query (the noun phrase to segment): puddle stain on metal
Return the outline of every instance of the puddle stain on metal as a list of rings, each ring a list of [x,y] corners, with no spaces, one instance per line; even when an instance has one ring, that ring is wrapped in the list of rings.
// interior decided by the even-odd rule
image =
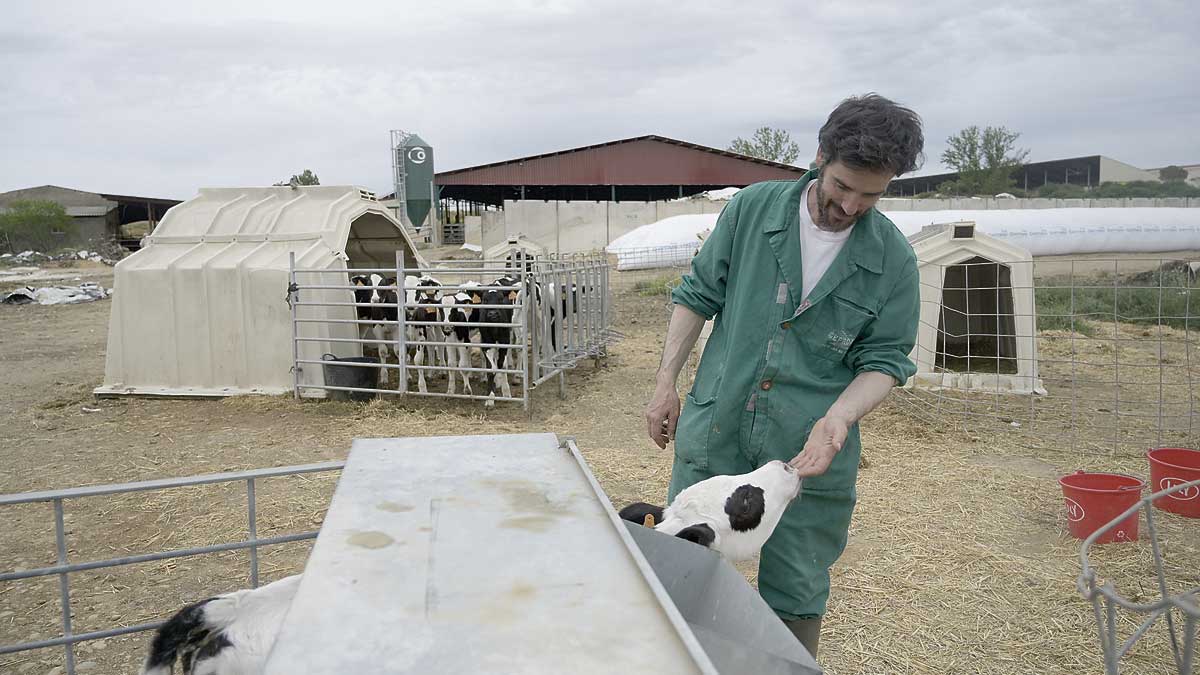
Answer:
[[[369,549],[379,549],[397,542],[392,537],[382,532],[376,531],[366,531],[353,534],[347,538],[347,542],[351,545]]]
[[[499,526],[508,529],[520,529],[533,532],[545,532],[549,530],[553,527],[554,514],[548,514],[539,516],[527,516],[507,518],[500,522]]]

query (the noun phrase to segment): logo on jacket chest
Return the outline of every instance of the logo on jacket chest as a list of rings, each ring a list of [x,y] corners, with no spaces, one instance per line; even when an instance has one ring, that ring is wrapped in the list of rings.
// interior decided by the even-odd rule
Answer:
[[[844,354],[852,344],[855,338],[854,334],[842,329],[833,329],[826,334],[825,341],[825,347],[836,354]]]

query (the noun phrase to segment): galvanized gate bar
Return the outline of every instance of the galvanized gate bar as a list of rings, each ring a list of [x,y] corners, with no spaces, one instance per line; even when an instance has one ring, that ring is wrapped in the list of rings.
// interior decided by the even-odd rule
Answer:
[[[0,506],[52,501],[56,499],[72,499],[105,495],[156,490],[244,480],[252,477],[257,479],[328,471],[341,469],[344,465],[340,460],[319,463],[233,472],[206,474],[182,478],[158,479],[134,482],[81,487],[56,490],[38,491],[0,495]]]
[[[176,558],[187,557],[209,553],[248,549],[254,549],[258,547],[304,540],[314,538],[314,532],[281,535],[264,539],[249,539],[244,541],[181,549],[154,553],[142,554],[82,563],[66,564],[61,563],[54,566],[0,574],[0,582],[12,581],[82,571],[88,571]]]

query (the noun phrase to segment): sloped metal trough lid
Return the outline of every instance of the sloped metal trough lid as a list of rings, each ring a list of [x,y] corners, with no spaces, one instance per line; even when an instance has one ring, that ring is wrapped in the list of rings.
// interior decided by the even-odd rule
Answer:
[[[267,674],[400,673],[821,673],[818,667],[740,574],[718,555],[689,543],[620,520],[572,443],[561,444],[554,434],[355,440],[301,583],[270,656]]]

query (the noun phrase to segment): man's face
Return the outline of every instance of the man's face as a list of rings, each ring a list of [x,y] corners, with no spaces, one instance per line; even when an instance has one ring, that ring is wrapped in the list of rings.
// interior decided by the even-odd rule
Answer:
[[[878,171],[850,168],[840,161],[826,162],[818,156],[819,172],[815,188],[816,208],[810,202],[809,206],[814,222],[820,229],[833,232],[843,231],[851,226],[859,217],[873,206],[883,194],[894,175],[886,169]]]

